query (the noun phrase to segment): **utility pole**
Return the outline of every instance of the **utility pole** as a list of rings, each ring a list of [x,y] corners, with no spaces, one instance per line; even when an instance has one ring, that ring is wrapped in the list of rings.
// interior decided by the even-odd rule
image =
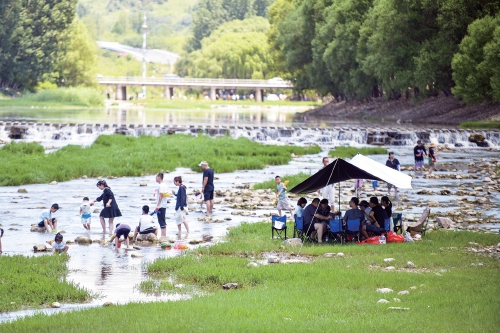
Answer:
[[[142,26],[143,34],[143,38],[142,53],[143,57],[142,62],[142,73],[143,81],[145,81],[146,77],[146,39],[147,25],[146,23],[147,19],[145,11],[144,14],[144,22]],[[146,86],[144,85],[143,84],[142,89],[143,98],[146,98]]]

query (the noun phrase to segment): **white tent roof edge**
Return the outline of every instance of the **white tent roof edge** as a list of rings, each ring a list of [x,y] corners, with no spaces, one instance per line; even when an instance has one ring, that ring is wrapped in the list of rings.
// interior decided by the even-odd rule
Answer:
[[[358,154],[350,160],[349,163],[389,183],[393,185],[398,188],[407,189],[412,188],[411,181],[412,177],[401,172],[388,167],[387,166],[376,161],[361,154]]]

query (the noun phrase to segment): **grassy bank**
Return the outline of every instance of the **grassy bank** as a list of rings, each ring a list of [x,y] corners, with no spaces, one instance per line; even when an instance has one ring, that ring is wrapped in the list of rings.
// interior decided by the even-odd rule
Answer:
[[[68,260],[68,256],[64,255],[47,255],[32,257],[17,256],[0,256],[0,312],[12,311],[20,309],[27,306],[32,307],[37,307],[48,305],[54,301],[67,303],[84,302],[89,299],[89,295],[87,291],[76,287],[64,280],[67,273],[66,261]]]
[[[500,121],[494,120],[490,121],[470,121],[462,122],[459,126],[460,128],[467,129],[500,129]]]
[[[384,148],[378,147],[352,147],[340,146],[333,150],[329,150],[329,156],[332,157],[345,159],[346,158],[352,158],[358,153],[365,155],[388,154],[388,150]]]
[[[178,167],[188,167],[194,170],[202,171],[198,164],[205,159],[216,172],[229,172],[245,169],[261,169],[267,165],[278,165],[287,164],[291,159],[291,154],[299,155],[319,153],[321,149],[316,146],[307,148],[294,146],[279,146],[262,145],[244,138],[234,139],[228,137],[212,138],[201,135],[197,137],[179,134],[173,135],[132,137],[119,135],[101,136],[89,147],[74,146],[70,145],[50,154],[45,154],[43,147],[35,143],[10,143],[0,149],[0,167],[3,171],[0,175],[0,186],[12,186],[33,183],[47,183],[53,181],[65,181],[86,175],[90,177],[129,176],[137,176],[156,173],[160,171],[173,170]]]
[[[280,175],[282,182],[289,180],[289,184],[287,186],[288,189],[291,189],[305,180],[311,176],[311,174],[308,174],[301,172],[300,173],[291,175]],[[258,183],[253,186],[254,189],[272,189],[274,192],[276,189],[276,183],[274,178],[275,176],[273,178],[267,181],[262,182]]]
[[[264,108],[269,107],[280,106],[303,107],[315,107],[323,105],[319,102],[309,102],[287,101],[266,101],[259,103],[250,100],[234,102],[235,101],[227,101],[219,100],[215,101],[207,100],[181,100],[183,99],[166,100],[163,98],[152,98],[154,99],[136,100],[131,102],[137,105],[141,105],[147,108],[174,109],[210,109],[216,106],[222,107],[225,106],[238,106],[244,108],[249,108],[257,106]]]
[[[364,331],[387,332],[496,332],[498,327],[500,263],[496,260],[466,251],[469,242],[476,242],[482,245],[493,245],[500,241],[499,235],[464,232],[431,232],[421,242],[370,246],[329,246],[305,245],[301,256],[312,259],[310,263],[264,265],[259,267],[247,267],[248,263],[260,258],[261,252],[296,253],[299,248],[284,248],[279,240],[270,240],[270,223],[244,224],[230,231],[227,242],[218,244],[210,248],[201,248],[183,257],[165,260],[160,259],[149,265],[148,270],[155,282],[148,286],[158,285],[156,292],[175,289],[178,293],[185,289],[173,288],[174,284],[183,283],[209,293],[189,300],[162,303],[132,304],[87,310],[50,316],[38,315],[0,326],[2,332],[38,331],[43,332],[53,331],[53,327],[74,332],[102,332],[124,327],[131,331],[157,332],[164,327],[172,331],[205,332],[303,332],[325,331],[356,332]],[[221,283],[239,282],[239,289],[223,292]],[[344,252],[344,257],[324,257],[325,252]],[[390,294],[377,293],[376,288],[393,288]],[[388,306],[409,308],[409,311],[391,311]],[[408,270],[406,262],[411,260],[417,268]],[[376,304],[382,298],[389,300],[390,304]],[[397,295],[401,290],[409,290],[409,295]],[[383,258],[395,258],[387,264]],[[386,266],[394,266],[396,270],[386,270]]]
[[[59,88],[40,91],[36,93],[24,93],[21,97],[9,99],[0,100],[0,107],[13,107],[48,106],[102,106],[104,103],[104,97],[101,91],[92,88],[80,87],[71,87],[69,88]]]

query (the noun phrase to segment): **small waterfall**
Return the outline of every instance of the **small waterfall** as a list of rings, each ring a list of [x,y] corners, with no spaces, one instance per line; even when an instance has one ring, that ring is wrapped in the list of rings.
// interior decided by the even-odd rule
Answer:
[[[100,135],[119,134],[131,136],[148,135],[155,136],[178,133],[193,135],[202,133],[212,137],[229,135],[235,138],[244,137],[257,142],[280,145],[285,144],[294,144],[307,145],[318,144],[325,147],[374,145],[387,146],[414,146],[419,138],[427,143],[446,144],[452,147],[477,147],[476,143],[468,141],[471,135],[483,136],[485,140],[481,146],[500,147],[500,131],[496,130],[428,129],[430,130],[419,129],[412,130],[397,128],[393,129],[348,127],[320,128],[236,126],[210,126],[206,125],[198,126],[157,125],[109,124],[70,124],[48,123],[0,122],[0,144],[16,140],[31,142],[33,141],[56,148],[69,144],[89,145]]]

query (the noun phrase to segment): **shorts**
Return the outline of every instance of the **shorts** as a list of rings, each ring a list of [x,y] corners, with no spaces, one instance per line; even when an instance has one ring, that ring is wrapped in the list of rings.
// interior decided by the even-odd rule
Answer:
[[[286,199],[282,199],[278,200],[277,205],[277,209],[280,210],[289,210],[291,209],[290,205],[288,201],[288,199],[284,198]]]
[[[156,229],[157,228],[151,227],[149,228],[148,228],[142,231],[139,231],[139,234],[144,234],[155,233]]]
[[[185,210],[178,209],[175,214],[175,220],[177,225],[181,225],[184,221],[185,214]]]
[[[81,223],[84,224],[91,224],[91,218],[81,218]]]
[[[334,190],[332,186],[327,186],[323,188],[321,192],[322,192],[322,195],[323,199],[327,199],[329,202],[331,206],[334,201]]]
[[[415,168],[423,168],[424,166],[424,160],[415,160]]]
[[[206,191],[202,194],[204,194],[204,201],[206,201],[213,200],[214,196],[213,197],[214,191]]]
[[[127,239],[129,234],[131,230],[126,228],[120,228],[122,229],[118,229],[118,231],[116,233],[116,238],[118,238],[118,239],[122,236],[124,236],[125,239]]]
[[[374,225],[370,224],[366,224],[366,231],[368,232],[372,232],[379,235],[383,233],[385,230],[382,228],[377,227]]]
[[[429,167],[433,167],[435,164],[434,160],[432,158],[428,158],[428,165]]]
[[[45,226],[44,221],[40,221],[38,224],[39,227],[43,227]],[[56,218],[53,218],[51,219],[52,221],[53,224],[56,220]]]
[[[157,217],[158,221],[159,224],[161,229],[166,229],[166,223],[165,219],[166,215],[166,208],[160,208],[157,213]]]

